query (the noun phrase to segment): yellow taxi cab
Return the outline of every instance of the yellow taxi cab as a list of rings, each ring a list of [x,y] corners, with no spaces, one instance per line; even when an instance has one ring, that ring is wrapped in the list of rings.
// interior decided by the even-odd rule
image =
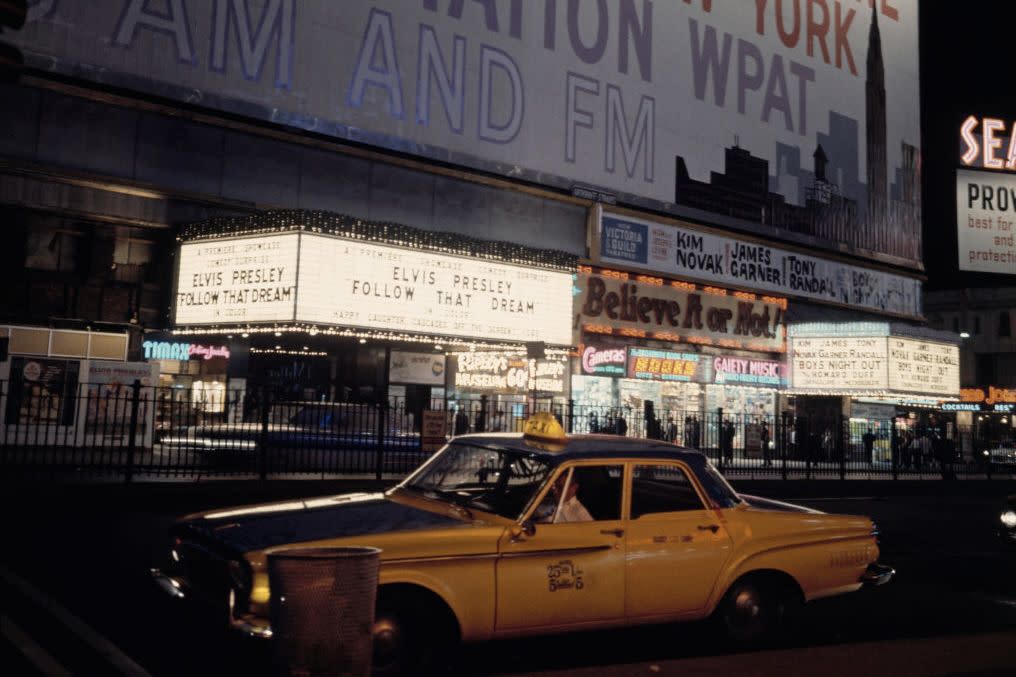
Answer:
[[[455,642],[716,617],[736,642],[753,643],[778,633],[788,612],[808,601],[887,582],[895,572],[878,562],[877,530],[869,517],[832,514],[736,493],[703,454],[663,442],[604,435],[566,435],[552,416],[530,418],[524,433],[476,434],[456,437],[401,483],[384,493],[343,495],[215,511],[183,517],[172,529],[171,567],[152,571],[157,581],[175,597],[204,596],[227,606],[232,626],[249,634],[270,638],[267,554],[291,546],[369,546],[381,549],[374,633],[373,667],[378,674],[426,666]]]

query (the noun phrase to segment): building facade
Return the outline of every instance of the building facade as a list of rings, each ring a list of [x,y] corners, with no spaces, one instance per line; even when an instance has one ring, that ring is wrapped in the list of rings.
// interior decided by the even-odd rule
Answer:
[[[76,3],[43,0],[32,5],[27,26],[12,36],[28,65],[19,83],[1,86],[0,205],[8,233],[2,320],[31,326],[120,333],[129,343],[125,361],[158,363],[158,382],[212,414],[229,415],[230,392],[268,384],[286,398],[403,402],[415,412],[481,399],[482,426],[540,401],[559,407],[600,407],[599,417],[641,411],[641,430],[718,411],[771,421],[807,406],[808,395],[793,396],[787,332],[796,322],[922,322],[916,0],[868,10],[852,7],[844,41],[813,53],[777,12],[691,3],[518,3],[250,0]],[[736,61],[752,66],[740,74],[728,71]]]

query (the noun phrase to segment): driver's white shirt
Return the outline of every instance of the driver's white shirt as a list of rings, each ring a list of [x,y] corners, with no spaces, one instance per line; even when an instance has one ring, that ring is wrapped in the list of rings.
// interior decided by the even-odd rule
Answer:
[[[592,516],[577,498],[573,496],[562,504],[553,521],[555,523],[593,521]]]

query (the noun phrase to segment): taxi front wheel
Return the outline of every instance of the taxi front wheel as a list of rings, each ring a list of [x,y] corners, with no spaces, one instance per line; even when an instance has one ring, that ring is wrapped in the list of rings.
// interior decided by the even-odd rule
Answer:
[[[373,631],[372,673],[375,677],[401,675],[438,674],[448,665],[455,645],[455,635],[442,617],[441,610],[434,608],[422,596],[408,595],[401,599],[381,597],[377,601]]]

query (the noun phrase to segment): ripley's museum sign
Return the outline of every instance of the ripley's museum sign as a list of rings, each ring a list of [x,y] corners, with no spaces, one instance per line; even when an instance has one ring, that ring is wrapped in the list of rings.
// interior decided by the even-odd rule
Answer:
[[[577,276],[578,294],[575,298],[576,328],[579,334],[600,334],[652,339],[678,343],[693,343],[772,353],[785,351],[784,300],[734,292],[653,277],[582,266]],[[582,343],[580,335],[574,343]]]

